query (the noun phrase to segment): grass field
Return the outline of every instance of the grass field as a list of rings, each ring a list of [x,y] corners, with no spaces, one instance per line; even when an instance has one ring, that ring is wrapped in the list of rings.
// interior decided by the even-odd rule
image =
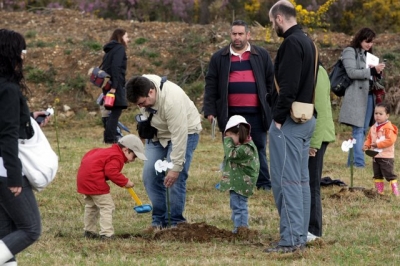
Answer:
[[[385,183],[385,197],[368,198],[361,192],[344,193],[340,198],[330,197],[340,191],[341,187],[322,188],[324,234],[322,238],[308,246],[305,252],[292,254],[267,254],[262,251],[279,238],[279,219],[271,192],[258,191],[249,199],[250,229],[259,231],[256,241],[247,241],[221,242],[216,240],[205,243],[155,240],[141,237],[120,238],[113,241],[88,240],[83,238],[83,196],[77,193],[75,181],[77,169],[83,154],[93,147],[106,147],[102,142],[102,130],[99,121],[88,120],[84,126],[60,123],[58,130],[60,154],[59,170],[56,178],[50,186],[43,191],[36,194],[42,216],[43,232],[40,240],[18,255],[17,259],[20,265],[227,265],[396,265],[400,259],[400,242],[399,238],[400,220],[400,200],[390,195],[389,183]],[[214,187],[219,180],[220,174],[218,170],[222,155],[222,145],[218,136],[214,141],[211,137],[206,125],[194,155],[187,187],[187,199],[185,215],[189,223],[204,222],[222,229],[231,230],[233,225],[230,219],[229,198],[228,194],[217,191]],[[147,228],[151,221],[151,214],[138,214],[133,211],[134,202],[126,190],[111,184],[111,191],[116,207],[114,218],[115,235],[135,235]],[[325,158],[323,176],[329,176],[333,179],[339,179],[350,185],[350,170],[344,166],[348,154],[341,151],[340,145],[348,136],[345,128],[341,128],[336,143],[329,145]],[[134,189],[144,203],[150,203],[145,192],[141,178],[142,161],[138,161],[125,166],[123,171],[135,184]],[[371,160],[367,159],[366,169],[354,169],[354,185],[373,189]],[[55,126],[50,124],[44,130],[56,152],[57,146]],[[130,118],[125,113],[122,118],[128,127],[135,128]],[[398,159],[395,168],[400,169]],[[399,143],[395,148],[399,152]]]

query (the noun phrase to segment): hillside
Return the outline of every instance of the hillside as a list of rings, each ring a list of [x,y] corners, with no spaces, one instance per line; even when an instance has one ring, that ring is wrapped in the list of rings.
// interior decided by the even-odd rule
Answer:
[[[229,23],[218,23],[207,25],[191,25],[184,23],[171,23],[104,20],[72,10],[43,10],[40,15],[29,12],[0,12],[0,23],[1,27],[12,29],[20,32],[25,35],[28,45],[28,54],[25,74],[29,85],[34,93],[31,102],[32,108],[45,108],[49,105],[53,105],[56,98],[60,100],[59,106],[66,105],[70,106],[74,112],[84,109],[90,111],[98,110],[94,100],[99,95],[99,90],[91,86],[87,81],[87,72],[90,67],[101,64],[102,52],[101,46],[107,42],[113,30],[119,27],[127,30],[131,41],[128,51],[128,61],[127,78],[137,74],[152,73],[160,75],[167,75],[169,79],[182,86],[200,107],[204,76],[210,57],[216,50],[229,43]],[[332,66],[339,56],[341,51],[349,42],[351,37],[343,34],[323,33],[311,33],[312,38],[320,45],[321,60],[325,66]],[[265,30],[262,26],[255,24],[251,29],[253,42],[266,48],[274,59],[280,41],[276,39],[269,43],[264,42],[265,36]],[[394,45],[400,40],[399,36],[392,34],[380,34],[375,42],[377,55],[382,56],[392,49],[399,54]],[[399,77],[392,73],[389,78],[397,91]]]

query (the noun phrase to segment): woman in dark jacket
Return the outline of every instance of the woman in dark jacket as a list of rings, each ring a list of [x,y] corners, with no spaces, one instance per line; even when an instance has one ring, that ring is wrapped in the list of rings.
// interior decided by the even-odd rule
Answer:
[[[38,206],[31,185],[27,179],[22,173],[22,168],[21,163],[18,157],[18,139],[28,139],[32,137],[34,133],[30,121],[30,113],[25,96],[29,92],[25,84],[22,70],[23,66],[23,62],[26,52],[26,44],[22,35],[16,32],[5,29],[0,29],[0,150],[0,265],[17,265],[14,256],[35,242],[39,237],[41,233],[41,220]],[[45,112],[36,112],[32,114],[35,118]],[[42,124],[47,123],[48,118]]]
[[[117,142],[117,128],[119,117],[121,116],[122,110],[127,108],[126,92],[125,85],[125,78],[127,63],[126,49],[129,42],[128,33],[122,29],[116,29],[113,33],[108,43],[102,48],[106,54],[104,56],[102,69],[111,76],[111,88],[109,92],[114,93],[115,97],[115,101],[113,107],[107,109],[111,110],[105,126],[104,137],[104,142],[109,144]],[[103,91],[103,95],[107,95],[107,91]]]

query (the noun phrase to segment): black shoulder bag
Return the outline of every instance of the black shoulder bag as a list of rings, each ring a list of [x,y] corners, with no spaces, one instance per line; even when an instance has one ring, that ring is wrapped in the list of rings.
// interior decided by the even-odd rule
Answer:
[[[345,92],[348,87],[352,84],[353,80],[348,76],[345,68],[342,61],[341,57],[335,64],[332,71],[329,75],[329,77],[331,85],[331,90],[336,96],[341,97],[345,95]],[[354,48],[355,52],[355,57],[357,61],[357,52]]]
[[[149,117],[147,119],[143,119],[143,115],[139,114],[135,116],[135,118],[137,122],[137,131],[139,135],[140,138],[145,139],[151,139],[155,136],[157,135],[157,130],[155,127],[151,126],[151,122],[153,115],[157,112],[151,108],[147,108],[146,111],[150,113]],[[160,92],[161,92],[163,85],[167,80],[167,76],[166,78],[165,76],[161,78],[160,88]]]

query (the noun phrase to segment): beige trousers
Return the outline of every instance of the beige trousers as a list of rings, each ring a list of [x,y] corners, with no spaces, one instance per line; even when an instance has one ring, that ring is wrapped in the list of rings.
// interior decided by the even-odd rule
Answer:
[[[84,195],[85,206],[84,221],[84,230],[89,231],[95,233],[97,232],[97,223],[99,219],[100,229],[99,235],[104,235],[108,237],[114,235],[114,228],[112,222],[113,213],[115,209],[115,206],[111,196],[111,194],[105,194],[101,195]]]

